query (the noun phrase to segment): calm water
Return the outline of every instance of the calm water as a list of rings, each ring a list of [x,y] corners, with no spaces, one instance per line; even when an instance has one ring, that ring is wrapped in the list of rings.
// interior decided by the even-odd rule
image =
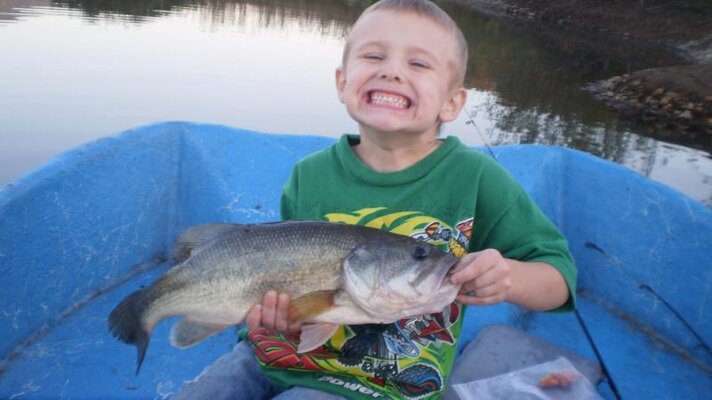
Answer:
[[[234,1],[107,1],[67,2],[0,0],[0,186],[9,182],[72,147],[143,124],[167,120],[185,120],[216,123],[262,131],[337,136],[357,129],[336,98],[333,75],[340,58],[345,33],[367,1],[272,0]],[[555,144],[579,149],[619,162],[712,205],[712,160],[706,143],[671,144],[648,138],[644,129],[623,121],[578,89],[587,81],[662,62],[653,55],[622,51],[626,56],[602,54],[576,42],[553,45],[547,36],[532,37],[529,33],[463,9],[448,5],[468,38],[472,56],[467,81],[470,98],[462,117],[445,127],[445,134],[456,135],[469,145],[520,143]]]

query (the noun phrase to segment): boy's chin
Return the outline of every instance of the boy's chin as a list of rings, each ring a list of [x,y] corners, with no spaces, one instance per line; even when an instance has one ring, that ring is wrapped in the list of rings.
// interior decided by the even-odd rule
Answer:
[[[418,127],[411,123],[406,123],[403,121],[396,120],[392,119],[373,119],[365,121],[359,121],[359,125],[362,130],[365,129],[371,132],[378,133],[387,134],[410,133],[416,133],[422,131]]]
[[[428,132],[430,130],[411,126],[365,126],[361,125],[361,132],[363,132],[364,128],[370,132],[379,135],[389,136],[406,135],[420,136]],[[434,136],[437,136],[437,130],[435,130]]]
[[[401,126],[385,126],[379,125],[375,126],[371,125],[366,126],[361,124],[361,131],[367,130],[366,131],[381,135],[394,135],[403,134],[414,133],[414,131]]]

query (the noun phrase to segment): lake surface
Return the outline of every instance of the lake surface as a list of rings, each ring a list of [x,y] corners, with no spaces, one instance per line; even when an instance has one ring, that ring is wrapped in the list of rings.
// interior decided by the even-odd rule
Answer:
[[[87,1],[0,1],[0,185],[4,185],[72,147],[137,126],[160,121],[177,120],[217,123],[266,132],[336,136],[357,130],[338,100],[334,88],[334,69],[339,65],[346,32],[368,1],[273,0],[233,1]],[[446,3],[469,40],[471,57],[466,82],[470,99],[459,119],[445,126],[444,135],[455,135],[471,146],[526,143],[553,144],[579,149],[624,164],[644,175],[673,187],[712,206],[712,159],[709,146],[703,143],[672,144],[650,138],[646,128],[626,121],[579,89],[588,81],[663,63],[658,55],[629,51],[607,54],[578,42],[553,42],[544,33],[533,37],[530,32]]]

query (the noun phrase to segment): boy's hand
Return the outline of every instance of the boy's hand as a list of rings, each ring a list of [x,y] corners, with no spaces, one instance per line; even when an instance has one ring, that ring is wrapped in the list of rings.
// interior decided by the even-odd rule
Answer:
[[[451,281],[455,284],[463,284],[457,298],[459,302],[470,305],[489,305],[499,303],[507,300],[509,291],[512,285],[512,269],[500,252],[494,249],[487,249],[482,251],[468,254],[459,261],[455,268],[455,272],[451,277]]]
[[[290,320],[289,309],[290,300],[289,296],[283,293],[278,295],[276,291],[267,291],[264,296],[262,304],[255,305],[246,315],[245,321],[249,329],[255,329],[260,327],[264,327],[276,331],[286,333],[297,332],[301,330],[301,323],[293,317]]]

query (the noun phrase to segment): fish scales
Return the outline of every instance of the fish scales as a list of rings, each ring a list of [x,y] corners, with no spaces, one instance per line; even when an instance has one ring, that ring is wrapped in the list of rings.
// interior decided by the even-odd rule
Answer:
[[[288,294],[299,307],[303,322],[318,321],[328,331],[321,331],[316,342],[302,331],[302,341],[310,346],[319,345],[339,323],[391,322],[410,312],[434,312],[453,301],[457,291],[445,275],[458,259],[413,239],[372,228],[322,222],[294,221],[259,225],[227,225],[217,224],[194,227],[182,234],[175,253],[182,257],[181,261],[151,285],[128,296],[111,313],[108,324],[113,335],[125,342],[136,345],[138,350],[137,371],[142,362],[153,327],[169,316],[183,316],[171,331],[171,342],[180,347],[190,346],[227,327],[241,322],[251,307],[261,302],[265,292],[272,290]]]
[[[170,273],[171,283],[161,287],[146,318],[151,326],[156,322],[170,315],[194,313],[209,304],[221,304],[234,310],[235,319],[220,322],[238,323],[251,306],[259,302],[266,291],[275,290],[297,297],[315,289],[320,290],[331,290],[337,287],[342,262],[355,243],[361,242],[358,237],[345,237],[336,230],[314,229],[289,229],[278,231],[245,227],[228,235],[222,240],[228,245],[204,247]],[[248,305],[240,308],[241,303]]]

